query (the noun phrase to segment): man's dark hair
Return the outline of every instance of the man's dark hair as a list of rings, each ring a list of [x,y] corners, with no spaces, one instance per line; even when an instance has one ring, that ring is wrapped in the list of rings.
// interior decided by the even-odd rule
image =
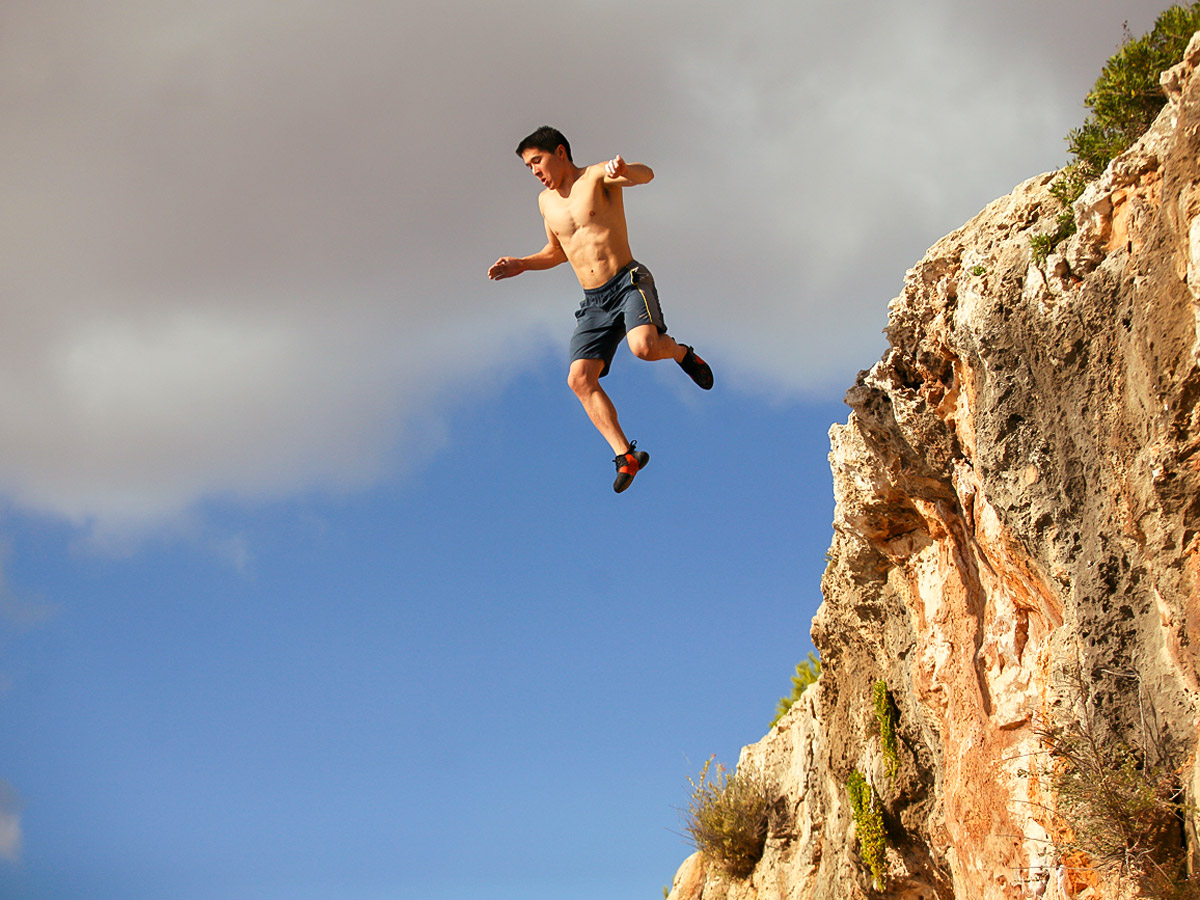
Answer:
[[[515,151],[518,156],[523,156],[526,150],[531,149],[543,150],[552,154],[556,152],[558,145],[564,147],[568,161],[573,163],[570,145],[565,136],[558,129],[545,125],[540,127],[522,140]]]

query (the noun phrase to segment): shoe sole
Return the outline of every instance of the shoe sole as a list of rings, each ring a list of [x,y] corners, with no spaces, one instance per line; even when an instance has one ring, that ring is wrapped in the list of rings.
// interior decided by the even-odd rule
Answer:
[[[697,364],[699,371],[693,373],[687,369],[682,361],[679,364],[692,381],[702,389],[707,391],[712,389],[714,382],[713,374],[710,366],[694,353],[693,349],[689,347],[688,354]]]

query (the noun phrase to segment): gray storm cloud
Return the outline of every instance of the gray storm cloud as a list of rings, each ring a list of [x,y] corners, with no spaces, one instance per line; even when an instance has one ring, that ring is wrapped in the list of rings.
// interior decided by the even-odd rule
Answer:
[[[1009,3],[998,13],[941,0],[899,8],[857,3],[613,3],[567,0],[555,7],[456,0],[439,7],[352,2],[259,3],[99,0],[66,5],[15,0],[0,15],[0,103],[7,129],[0,151],[0,226],[5,324],[0,333],[0,490],[20,506],[81,521],[142,522],[179,514],[206,496],[273,497],[316,486],[362,486],[389,475],[397,444],[421,414],[526,366],[531,350],[564,341],[575,299],[568,272],[489,284],[483,274],[497,255],[538,250],[543,239],[533,184],[511,152],[518,138],[543,121],[563,128],[584,163],[620,153],[653,164],[659,177],[627,202],[635,249],[659,275],[672,324],[723,360],[743,389],[802,394],[840,386],[879,353],[885,306],[921,249],[1022,179],[1065,162],[1062,135],[1081,120],[1080,98],[1119,39],[1122,19],[1144,32],[1163,5],[1107,2]]]

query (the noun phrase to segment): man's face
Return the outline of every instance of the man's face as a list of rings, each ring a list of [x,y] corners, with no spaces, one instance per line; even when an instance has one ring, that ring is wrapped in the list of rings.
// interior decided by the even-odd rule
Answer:
[[[561,184],[563,174],[567,165],[565,149],[561,146],[553,153],[537,148],[529,148],[523,152],[522,157],[525,164],[544,186],[550,189],[555,189]]]

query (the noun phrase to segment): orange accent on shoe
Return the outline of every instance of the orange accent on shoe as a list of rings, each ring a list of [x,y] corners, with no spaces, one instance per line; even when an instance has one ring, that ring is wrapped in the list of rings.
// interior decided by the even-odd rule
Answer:
[[[617,467],[617,476],[613,485],[614,491],[618,493],[623,492],[632,482],[636,474],[649,462],[649,454],[644,451],[636,451],[636,442],[631,442],[629,448],[626,452],[615,457],[614,461]]]

